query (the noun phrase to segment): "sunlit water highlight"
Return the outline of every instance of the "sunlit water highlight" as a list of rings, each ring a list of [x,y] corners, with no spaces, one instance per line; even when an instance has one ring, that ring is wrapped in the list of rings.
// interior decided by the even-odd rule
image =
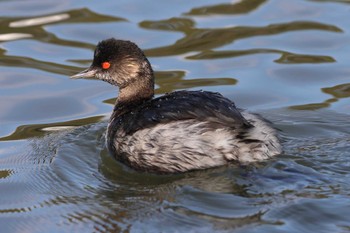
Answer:
[[[350,129],[349,112],[350,108],[349,29],[348,17],[350,6],[348,1],[264,0],[247,0],[226,2],[206,1],[197,2],[163,1],[148,3],[141,1],[94,2],[78,1],[5,1],[1,1],[0,66],[0,224],[1,232],[256,232],[350,232],[350,159]],[[94,47],[98,40],[113,37],[135,41],[145,50],[155,70],[157,95],[181,89],[202,89],[220,92],[235,102],[237,106],[259,113],[270,120],[279,130],[285,152],[281,155],[266,162],[245,166],[236,165],[178,175],[162,176],[136,172],[113,160],[106,151],[104,134],[117,92],[113,86],[97,81],[70,81],[69,76],[90,64]]]

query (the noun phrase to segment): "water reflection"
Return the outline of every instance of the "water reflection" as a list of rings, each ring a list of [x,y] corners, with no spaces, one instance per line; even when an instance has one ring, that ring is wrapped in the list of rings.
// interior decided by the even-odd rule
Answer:
[[[342,84],[331,87],[322,88],[321,90],[325,93],[334,96],[334,98],[332,98],[328,99],[321,103],[316,103],[300,105],[290,106],[291,109],[300,110],[316,110],[318,109],[330,107],[331,104],[338,101],[341,98],[349,98],[350,96],[350,84],[346,83],[347,84]]]
[[[350,83],[344,83],[346,84],[342,84],[327,88],[322,88],[322,92],[335,96],[333,97],[338,99],[341,98],[346,98],[350,97]]]
[[[1,33],[0,64],[2,68],[0,79],[0,131],[0,224],[2,232],[43,232],[56,229],[63,232],[214,232],[331,232],[348,230],[350,220],[348,215],[350,130],[348,114],[338,114],[336,104],[349,102],[350,92],[348,61],[349,48],[348,37],[349,27],[344,20],[348,16],[347,1],[329,1],[247,0],[215,3],[211,2],[156,2],[132,1],[76,2],[66,0],[58,2],[39,1],[21,2],[2,1]],[[135,41],[143,48],[154,66],[156,79],[156,95],[180,89],[207,89],[223,93],[248,109],[257,108],[259,113],[271,120],[280,131],[285,153],[263,163],[242,167],[236,164],[209,170],[170,176],[160,176],[137,172],[115,161],[106,151],[104,136],[111,107],[103,103],[114,104],[117,93],[114,87],[95,81],[72,82],[67,77],[89,65],[97,41],[109,37],[116,37]]]
[[[38,17],[30,18],[2,18],[0,25],[2,28],[2,34],[0,34],[0,40],[7,41],[31,37],[35,37],[35,40],[51,44],[62,46],[67,46],[73,48],[82,48],[94,50],[96,44],[92,44],[63,39],[56,36],[56,35],[46,31],[43,25],[65,23],[63,24],[88,23],[115,22],[126,21],[122,18],[98,14],[87,8],[75,10],[70,10],[60,14],[53,14],[36,18]],[[27,56],[12,56],[8,55],[3,57],[0,62],[0,66],[10,67],[12,66],[33,68],[58,74],[68,75],[79,70],[80,69],[73,66],[33,59],[28,53]],[[7,51],[0,48],[0,52],[3,54]]]
[[[220,4],[209,6],[205,6],[197,8],[194,8],[189,12],[185,14],[189,15],[200,15],[221,14],[246,14],[250,12],[255,10],[266,2],[266,0],[243,0],[241,1],[236,2],[238,3],[226,4]]]
[[[41,25],[58,22],[63,21],[70,18],[70,15],[68,14],[55,14],[57,15],[53,15],[35,18],[27,19],[11,22],[9,25],[9,27],[15,28],[28,27],[34,26]]]
[[[334,3],[332,2],[341,3],[349,4],[349,1],[347,0],[310,0],[308,1],[323,2],[329,2]]]
[[[51,62],[37,60],[29,57],[17,56],[12,56],[6,55],[8,56],[4,56],[4,58],[0,60],[0,66],[9,67],[10,67],[33,68],[39,70],[46,71],[52,73],[67,75],[70,71],[74,70],[78,70],[77,68],[72,66],[59,64]],[[0,49],[0,53],[4,53],[7,51]]]
[[[242,26],[222,28],[205,29],[193,28],[191,24],[187,23],[187,24],[180,23],[181,27],[174,26],[174,18],[169,20],[155,21],[144,21],[140,23],[141,27],[152,29],[167,30],[174,27],[178,30],[182,31],[185,35],[183,38],[168,46],[146,50],[148,56],[167,56],[181,54],[198,51],[206,51],[206,50],[224,46],[237,40],[258,36],[271,35],[300,30],[317,30],[334,32],[338,33],[343,31],[341,29],[333,25],[307,21],[300,22],[300,21],[270,25],[263,27],[250,27]],[[163,26],[167,24],[171,24],[168,26]]]
[[[234,57],[248,55],[261,54],[259,53],[266,54],[270,53],[273,54],[280,54],[281,56],[280,58],[275,60],[275,62],[285,64],[291,64],[314,63],[322,63],[335,62],[335,59],[330,56],[315,55],[311,55],[295,54],[288,52],[279,50],[271,49],[250,49],[248,50],[242,50],[230,51],[226,50],[216,51],[209,50],[199,53],[195,55],[188,56],[187,59],[196,59],[194,60],[203,59],[218,59]]]
[[[4,169],[6,170],[0,170],[0,179],[8,178],[13,172],[12,170],[8,170]]]
[[[32,36],[31,34],[21,33],[6,33],[4,34],[0,34],[0,41],[8,41],[21,39],[33,37]]]
[[[95,117],[85,118],[86,119],[73,120],[65,122],[59,122],[43,124],[29,125],[22,125],[16,128],[14,132],[7,136],[1,137],[0,140],[1,141],[19,140],[28,139],[35,137],[41,137],[48,133],[48,132],[61,131],[65,131],[68,129],[74,128],[80,126],[86,125],[99,122],[105,117],[103,116],[93,116]]]
[[[158,71],[160,72],[155,72],[156,80],[157,85],[160,87],[156,89],[156,94],[161,94],[177,90],[194,88],[199,89],[197,88],[208,86],[206,87],[212,86],[231,85],[235,85],[237,82],[237,80],[233,78],[199,78],[187,80],[184,79],[185,75],[185,71]]]

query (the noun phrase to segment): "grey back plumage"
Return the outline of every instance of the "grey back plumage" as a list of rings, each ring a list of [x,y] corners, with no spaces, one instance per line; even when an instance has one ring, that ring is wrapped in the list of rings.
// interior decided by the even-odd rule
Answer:
[[[166,173],[182,172],[191,170],[208,168],[223,165],[230,161],[249,162],[265,159],[274,155],[281,150],[269,150],[269,143],[279,145],[277,137],[266,140],[260,135],[254,135],[255,128],[254,124],[258,123],[271,131],[262,133],[265,135],[269,134],[275,135],[275,131],[259,118],[244,114],[248,116],[249,121],[243,117],[241,112],[235,107],[234,103],[217,93],[198,91],[177,91],[143,103],[131,108],[131,111],[125,113],[125,110],[116,108],[111,118],[107,137],[110,150],[116,152],[115,157],[120,160],[139,170]]]

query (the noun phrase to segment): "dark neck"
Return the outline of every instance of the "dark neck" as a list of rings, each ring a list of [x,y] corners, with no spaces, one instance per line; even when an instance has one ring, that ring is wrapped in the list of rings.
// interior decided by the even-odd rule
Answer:
[[[126,114],[135,110],[141,105],[152,98],[154,94],[154,84],[153,73],[148,80],[141,80],[146,77],[144,77],[137,79],[142,81],[135,81],[132,83],[130,83],[124,87],[120,88],[118,97],[116,101],[114,109],[110,118],[110,124],[107,131],[108,146],[113,149],[109,149],[114,152],[115,150],[113,142],[109,140],[114,139],[115,134],[121,125],[121,121],[118,119],[122,119],[124,114]]]
[[[145,83],[138,83],[136,80],[135,82],[128,85],[126,87],[120,88],[118,97],[116,103],[116,105],[122,105],[126,103],[141,102],[139,101],[147,100],[152,98],[154,94],[154,86],[153,82]]]
[[[143,77],[137,78],[134,82],[130,83],[124,87],[120,88],[118,98],[117,98],[114,111],[118,111],[117,115],[120,115],[137,106],[153,98],[154,92],[154,86],[153,75],[152,73],[152,77],[147,77],[149,78]]]

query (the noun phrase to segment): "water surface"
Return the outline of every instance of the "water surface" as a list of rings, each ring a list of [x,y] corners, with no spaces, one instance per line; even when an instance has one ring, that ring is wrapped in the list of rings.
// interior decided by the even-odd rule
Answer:
[[[350,105],[350,44],[348,16],[350,9],[350,1],[302,0],[180,1],[101,1],[97,2],[77,1],[26,1],[0,1],[1,28],[0,41],[0,224],[2,232],[253,232],[350,232],[350,123],[349,119]],[[111,37],[132,40],[144,49],[155,70],[157,95],[180,89],[218,91],[235,101],[236,105],[258,113],[272,121],[279,130],[285,153],[271,160],[246,166],[230,166],[178,175],[161,176],[136,172],[114,161],[105,148],[104,133],[118,90],[106,83],[88,80],[70,80],[69,76],[87,67],[91,61],[94,47],[98,41]]]

